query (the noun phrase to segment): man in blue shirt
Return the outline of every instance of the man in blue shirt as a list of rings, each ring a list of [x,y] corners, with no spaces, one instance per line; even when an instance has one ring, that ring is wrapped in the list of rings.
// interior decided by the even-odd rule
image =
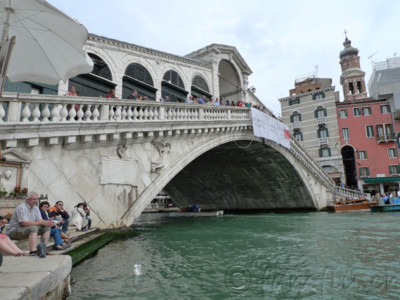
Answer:
[[[199,103],[197,104],[204,104],[205,102],[206,96],[204,95],[200,98],[199,98],[197,102]]]

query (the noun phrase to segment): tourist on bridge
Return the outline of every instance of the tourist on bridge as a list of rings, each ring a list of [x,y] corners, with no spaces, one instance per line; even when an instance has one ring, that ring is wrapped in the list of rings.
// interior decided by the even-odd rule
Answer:
[[[186,104],[193,104],[193,97],[194,96],[190,95],[189,96],[185,101]]]
[[[220,102],[219,98],[216,98],[214,102],[213,103],[214,106],[220,106]]]
[[[47,253],[46,249],[50,234],[50,229],[53,225],[52,221],[47,221],[42,219],[39,209],[36,205],[38,201],[38,194],[35,192],[31,192],[27,194],[26,201],[16,207],[6,231],[7,234],[11,239],[20,240],[28,238],[30,251],[30,255],[38,255],[41,257],[45,257]],[[42,242],[37,245],[37,236],[41,234]]]
[[[109,98],[113,98],[118,99],[115,94],[115,89],[111,89],[109,93],[106,97]]]
[[[128,95],[127,99],[137,100],[138,96],[137,94],[137,90],[133,90],[131,94],[129,95]]]
[[[76,90],[75,86],[71,86],[70,89],[64,96],[78,96],[78,92]]]
[[[206,97],[204,94],[200,99],[199,97],[197,103],[200,104],[205,104],[206,102]]]

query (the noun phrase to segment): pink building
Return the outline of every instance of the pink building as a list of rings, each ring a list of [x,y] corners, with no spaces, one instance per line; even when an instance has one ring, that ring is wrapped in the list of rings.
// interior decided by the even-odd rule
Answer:
[[[376,100],[368,97],[365,82],[365,73],[361,70],[357,48],[351,47],[351,41],[346,38],[344,44],[345,48],[340,52],[340,62],[342,69],[341,82],[345,101],[336,103],[341,149],[347,186],[359,188],[365,192],[389,192],[399,190],[400,172],[395,127],[400,128],[400,124],[395,123],[392,115],[389,102],[385,99]]]

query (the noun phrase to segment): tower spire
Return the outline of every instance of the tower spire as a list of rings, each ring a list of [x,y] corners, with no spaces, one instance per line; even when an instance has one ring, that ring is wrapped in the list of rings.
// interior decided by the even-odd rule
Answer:
[[[351,40],[348,39],[347,34],[347,30],[344,30],[345,37],[345,41],[343,43],[344,49],[340,53],[340,62],[342,73],[340,81],[343,88],[344,100],[354,100],[367,97],[366,87],[365,82],[365,72],[362,71],[360,65],[360,58],[358,55],[359,50],[356,48],[351,46]]]

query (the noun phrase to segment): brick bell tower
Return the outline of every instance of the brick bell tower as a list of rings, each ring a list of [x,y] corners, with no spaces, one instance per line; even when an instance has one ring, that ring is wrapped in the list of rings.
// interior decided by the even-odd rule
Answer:
[[[358,55],[359,50],[351,46],[351,40],[347,39],[347,33],[345,40],[343,44],[344,48],[340,53],[340,63],[342,71],[342,74],[340,78],[340,82],[343,88],[344,101],[350,101],[365,98],[367,98],[367,94],[365,80],[365,72],[362,71],[360,67],[360,58]]]

